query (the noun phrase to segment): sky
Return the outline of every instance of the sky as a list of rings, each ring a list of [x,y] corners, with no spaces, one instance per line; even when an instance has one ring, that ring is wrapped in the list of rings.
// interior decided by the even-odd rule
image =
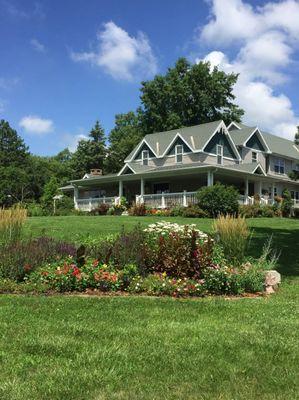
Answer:
[[[238,82],[234,89],[236,101],[245,111],[244,122],[292,140],[299,121],[299,0],[264,1],[252,0],[125,0],[0,0],[0,119],[8,120],[23,138],[33,154],[52,155],[67,147],[74,151],[77,142],[86,136],[97,119],[101,122],[107,135],[113,127],[115,114],[136,110],[140,103],[139,90],[141,81],[153,78],[157,74],[163,74],[179,57],[184,56],[194,63],[205,60],[227,72],[235,72],[240,74]]]

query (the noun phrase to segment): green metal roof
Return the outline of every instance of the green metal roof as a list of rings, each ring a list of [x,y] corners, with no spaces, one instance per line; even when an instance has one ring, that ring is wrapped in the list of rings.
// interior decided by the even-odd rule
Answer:
[[[168,131],[149,134],[144,137],[145,140],[152,149],[158,156],[162,156],[177,134],[179,133],[182,138],[186,141],[191,150],[201,150],[206,143],[222,121],[221,120],[189,127],[180,128]],[[136,151],[139,146],[139,144],[130,154],[125,161],[129,161],[132,157]]]
[[[293,158],[299,160],[299,147],[295,145],[292,141],[269,133],[260,130],[261,133],[271,152],[283,156]],[[235,129],[230,131],[231,136],[236,145],[242,145],[251,134],[257,127],[250,127],[240,123],[236,124],[242,129]]]

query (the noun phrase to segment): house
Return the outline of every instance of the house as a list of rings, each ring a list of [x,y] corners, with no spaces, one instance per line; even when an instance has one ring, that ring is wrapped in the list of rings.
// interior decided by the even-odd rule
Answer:
[[[216,182],[235,186],[240,193],[239,204],[249,204],[253,202],[253,195],[258,194],[262,203],[271,204],[276,196],[281,196],[284,189],[288,189],[291,193],[295,206],[299,207],[299,182],[289,179],[289,173],[294,170],[299,171],[299,148],[291,141],[262,131],[257,127],[250,127],[240,123],[231,122],[227,127],[223,121],[216,121],[199,125],[146,135],[127,157],[121,170],[115,174],[102,175],[100,170],[93,170],[82,179],[72,181],[70,189],[74,191],[74,200],[75,208],[81,210],[91,210],[101,203],[116,204],[123,195],[130,202],[144,203],[146,206],[163,208],[178,204],[185,206],[196,202],[196,192],[200,187],[212,185]]]

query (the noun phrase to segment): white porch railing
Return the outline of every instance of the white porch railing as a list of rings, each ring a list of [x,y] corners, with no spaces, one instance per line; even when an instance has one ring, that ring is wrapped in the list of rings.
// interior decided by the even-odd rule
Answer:
[[[75,200],[75,207],[77,210],[84,211],[90,211],[94,209],[100,205],[101,204],[105,204],[109,205],[118,204],[119,200],[119,197],[102,197],[98,198],[89,198],[79,199]]]
[[[293,199],[294,204],[294,208],[299,208],[299,199]]]
[[[152,194],[140,195],[136,195],[136,204],[141,204],[142,203],[149,207],[156,208],[169,208],[177,205],[186,207],[191,204],[197,204],[196,192],[191,192],[183,191],[185,192],[171,193]]]

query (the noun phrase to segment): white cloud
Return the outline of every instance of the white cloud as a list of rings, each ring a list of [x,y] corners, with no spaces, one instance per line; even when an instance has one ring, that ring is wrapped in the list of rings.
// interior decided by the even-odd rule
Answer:
[[[46,50],[44,45],[36,39],[34,38],[30,40],[30,43],[33,48],[37,51],[42,53],[46,52],[44,51]]]
[[[0,77],[0,88],[2,89],[9,90],[15,86],[19,83],[19,79],[17,78],[6,78]]]
[[[21,127],[27,132],[33,134],[41,135],[49,133],[53,131],[54,130],[54,126],[53,121],[49,119],[45,119],[41,118],[38,116],[29,115],[22,118],[19,123],[20,127]]]
[[[62,138],[62,145],[67,147],[71,152],[75,152],[77,147],[78,142],[81,140],[88,140],[88,136],[87,136],[83,134],[78,134],[74,135],[70,134],[66,133],[68,134],[64,134]]]
[[[237,50],[236,56],[231,59],[222,51],[211,51],[204,59],[228,73],[234,72],[240,74],[238,81],[234,89],[236,101],[245,111],[244,122],[253,125],[257,125],[278,135],[293,139],[296,127],[299,123],[299,118],[293,110],[292,104],[289,98],[276,88],[290,78],[285,72],[285,68],[293,62],[292,56],[299,41],[299,1],[287,0],[276,3],[270,2],[261,7],[255,9],[248,4],[241,0],[213,0],[212,5],[212,15],[209,22],[201,30],[199,38],[207,44],[212,43],[214,48],[216,44],[220,49],[234,45],[234,50]]]
[[[157,72],[157,61],[154,55],[149,41],[144,33],[139,32],[136,37],[130,36],[125,30],[118,26],[113,22],[104,23],[104,29],[98,33],[97,37],[98,43],[96,50],[78,53],[72,51],[71,55],[72,61],[85,61],[102,68],[115,79],[131,81],[135,79],[147,78],[153,75]]]

